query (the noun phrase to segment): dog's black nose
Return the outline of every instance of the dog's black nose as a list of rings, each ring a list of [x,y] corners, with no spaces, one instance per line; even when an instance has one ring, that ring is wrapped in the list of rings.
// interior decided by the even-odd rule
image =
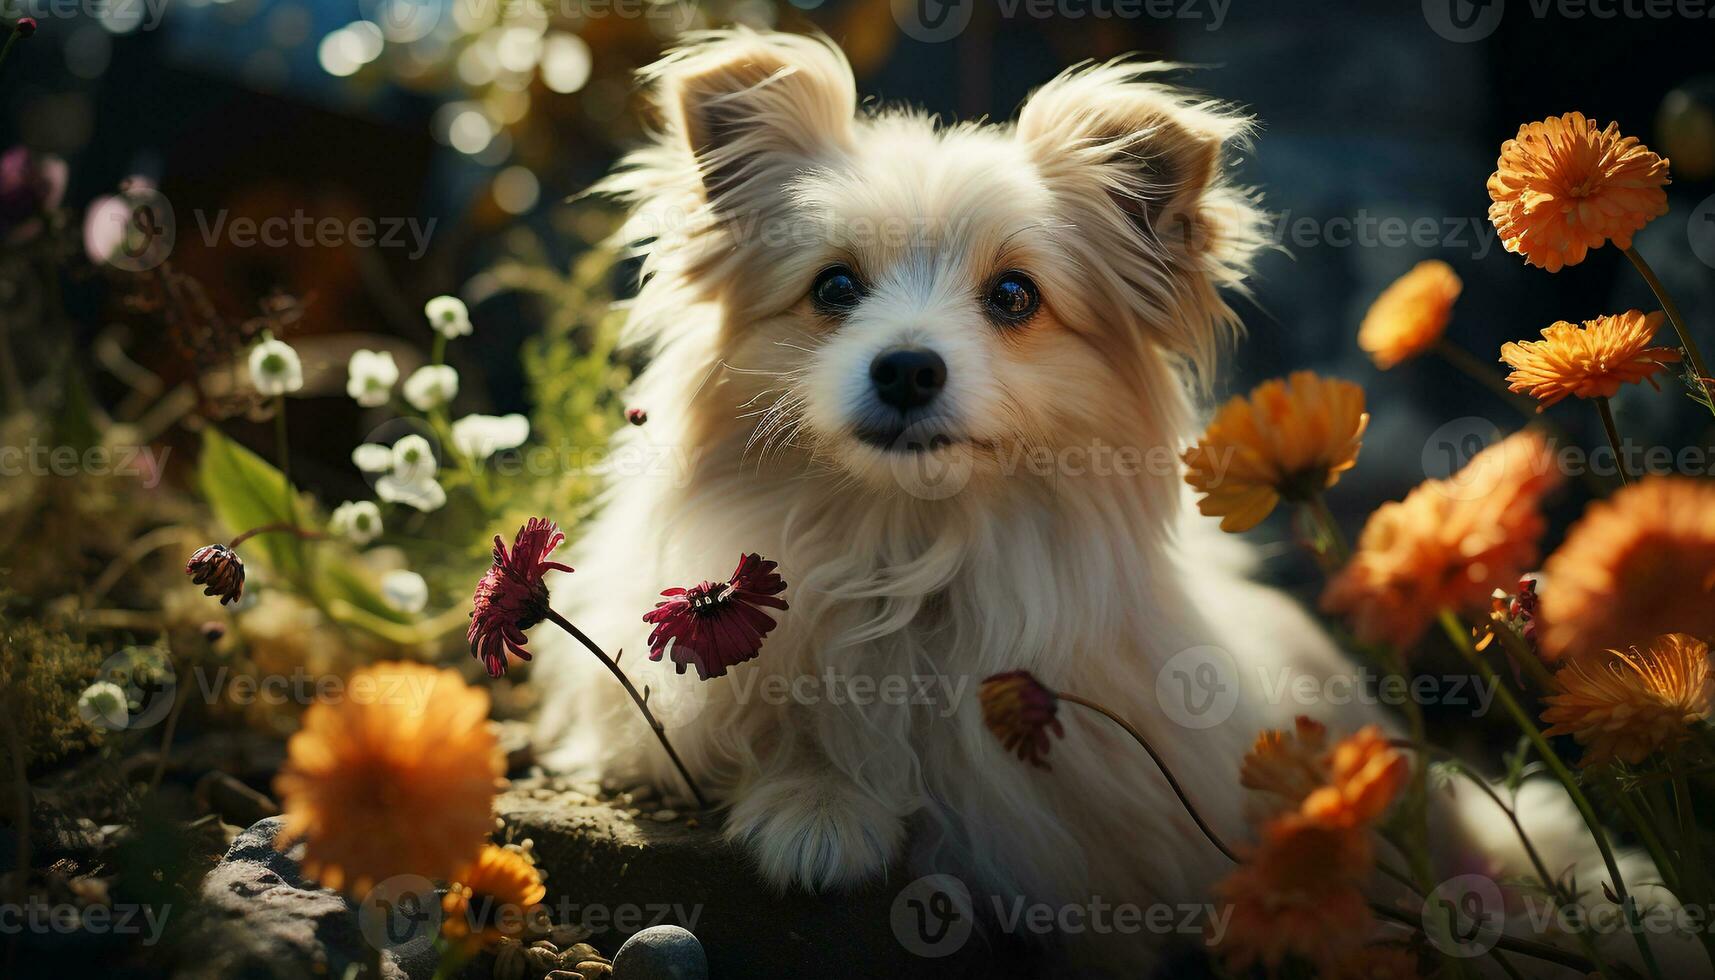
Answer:
[[[939,355],[931,351],[920,349],[896,349],[879,354],[872,363],[869,373],[879,400],[903,412],[929,404],[945,385],[947,370],[945,363]]]

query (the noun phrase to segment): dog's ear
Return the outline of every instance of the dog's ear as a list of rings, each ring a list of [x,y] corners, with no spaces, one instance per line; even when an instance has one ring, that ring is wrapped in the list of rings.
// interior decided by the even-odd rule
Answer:
[[[1216,229],[1202,206],[1219,181],[1226,147],[1247,137],[1251,120],[1226,106],[1147,80],[1150,75],[1171,66],[1121,63],[1071,69],[1034,93],[1021,110],[1017,130],[1050,183],[1080,182],[1097,185],[1140,233],[1156,243],[1194,253],[1211,246]]]
[[[699,34],[646,71],[657,84],[657,96],[670,136],[691,154],[708,201],[723,211],[736,188],[769,183],[777,191],[777,182],[822,154],[848,146],[856,109],[855,85],[850,67],[838,49],[822,39],[789,34],[722,31]]]
[[[1032,94],[1019,113],[1016,131],[1078,241],[1095,281],[1104,282],[1161,344],[1209,370],[1224,341],[1237,333],[1237,318],[1217,293],[1222,288],[1242,288],[1256,253],[1266,244],[1264,215],[1251,194],[1230,185],[1224,171],[1228,149],[1246,142],[1251,128],[1249,117],[1225,104],[1194,96],[1152,79],[1173,66],[1120,61],[1071,69]]]

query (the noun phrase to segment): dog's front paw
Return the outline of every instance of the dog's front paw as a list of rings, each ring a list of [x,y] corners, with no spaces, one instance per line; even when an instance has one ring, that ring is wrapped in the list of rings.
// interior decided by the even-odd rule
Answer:
[[[794,885],[816,892],[850,889],[881,875],[904,836],[903,823],[893,812],[853,787],[818,777],[770,780],[754,786],[734,804],[726,824],[725,837],[751,851],[765,879],[782,891]]]

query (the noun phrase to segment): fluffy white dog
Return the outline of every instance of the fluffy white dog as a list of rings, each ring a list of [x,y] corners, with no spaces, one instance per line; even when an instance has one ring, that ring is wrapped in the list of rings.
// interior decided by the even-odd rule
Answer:
[[[624,661],[700,783],[727,808],[725,832],[779,888],[841,889],[886,878],[901,885],[930,870],[958,875],[977,895],[1023,896],[1051,905],[1199,903],[1230,865],[1202,836],[1146,756],[1113,724],[1069,706],[1046,772],[1011,758],[984,727],[975,693],[982,678],[1015,668],[1107,704],[1142,729],[1222,836],[1245,840],[1238,762],[1259,731],[1308,712],[1342,733],[1377,718],[1372,708],[1305,704],[1284,692],[1356,673],[1294,603],[1243,580],[1243,556],[1188,507],[1177,452],[1196,431],[1195,399],[1238,324],[1222,293],[1240,288],[1263,241],[1263,212],[1224,176],[1224,162],[1251,125],[1238,110],[1156,82],[1160,66],[1124,62],[1072,69],[1035,92],[1008,125],[946,125],[911,110],[860,111],[850,67],[831,44],[796,35],[723,32],[697,36],[647,71],[662,126],[602,187],[632,205],[626,241],[644,243],[644,282],[629,314],[628,335],[653,357],[630,396],[650,420],[621,434],[605,503],[573,551],[577,574],[554,592],[563,612]],[[790,604],[758,657],[708,682],[647,659],[643,621],[661,588],[723,578],[746,551],[779,561]],[[681,785],[635,710],[592,659],[571,648],[540,653],[535,676],[547,686],[540,737],[551,765]],[[1078,942],[1091,959],[1147,966],[1159,945],[1133,936],[1088,934]]]

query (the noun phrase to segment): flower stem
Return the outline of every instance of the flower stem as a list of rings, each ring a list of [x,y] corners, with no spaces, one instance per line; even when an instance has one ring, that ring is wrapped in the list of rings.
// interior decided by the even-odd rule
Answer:
[[[1712,388],[1711,377],[1701,353],[1675,304],[1647,262],[1634,247],[1625,248],[1624,253],[1650,287],[1674,328],[1687,357],[1699,382],[1704,388],[1705,401],[1715,413],[1715,392]]]
[[[1595,401],[1608,439],[1615,453],[1616,465],[1622,484],[1630,483],[1632,478],[1626,466],[1624,450],[1612,412],[1610,402],[1607,397],[1598,396]]]
[[[288,522],[274,522],[244,531],[229,542],[228,549],[235,549],[245,541],[265,533],[284,532],[289,533],[301,540],[320,540],[329,537],[325,532],[307,529]]]
[[[664,726],[657,720],[648,706],[645,697],[639,693],[631,681],[619,667],[616,661],[608,655],[578,628],[550,607],[546,613],[546,618],[579,641],[606,666],[619,681],[641,712],[701,809],[708,809],[708,803],[666,735]]]
[[[8,36],[4,46],[0,46],[0,66],[3,66],[14,45],[22,35],[21,34],[18,25],[14,25]]]
[[[1323,494],[1317,491],[1303,501],[1304,512],[1308,515],[1313,525],[1315,540],[1311,543],[1330,571],[1336,570],[1346,563],[1350,555],[1350,550],[1343,533],[1328,507]]]
[[[275,417],[276,450],[283,483],[284,503],[283,519],[290,525],[296,525],[296,509],[291,483],[287,420],[286,419],[286,401],[283,395],[278,398]]]
[[[1184,809],[1190,816],[1206,838],[1225,856],[1236,863],[1240,860],[1234,851],[1220,839],[1204,820],[1162,758],[1153,747],[1137,729],[1114,712],[1098,703],[1077,695],[1061,692],[1056,695],[1061,700],[1080,705],[1104,716],[1118,725],[1147,752],[1168,783]]]
[[[1662,975],[1651,948],[1644,937],[1635,901],[1627,891],[1606,832],[1576,778],[1553,749],[1541,731],[1484,659],[1470,645],[1465,629],[1451,611],[1443,610],[1440,615],[1441,625],[1455,647],[1494,690],[1496,698],[1537,751],[1550,771],[1562,784],[1584,821],[1602,857],[1614,891],[1644,961],[1655,980],[1662,980]]]

